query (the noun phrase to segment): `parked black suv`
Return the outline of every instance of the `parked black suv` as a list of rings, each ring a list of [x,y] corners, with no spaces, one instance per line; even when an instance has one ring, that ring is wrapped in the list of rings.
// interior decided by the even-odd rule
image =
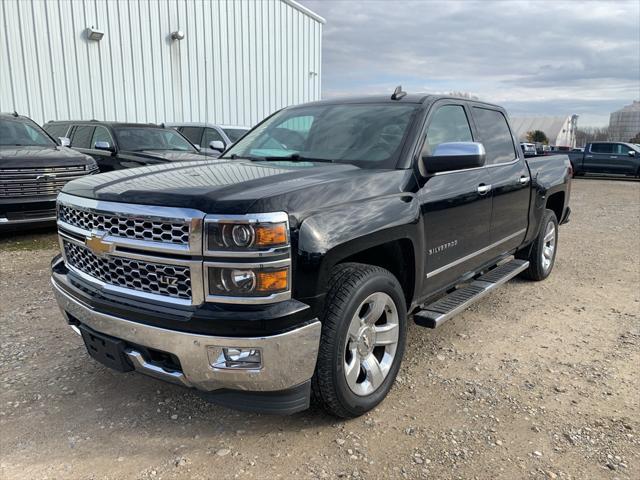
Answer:
[[[339,99],[291,107],[277,112],[250,131],[214,162],[167,165],[110,173],[70,183],[59,196],[59,233],[63,254],[52,263],[52,286],[66,320],[83,338],[92,357],[114,369],[139,372],[205,392],[206,398],[235,407],[291,413],[308,407],[311,389],[327,411],[342,417],[358,416],[376,406],[392,387],[404,353],[408,320],[433,329],[519,273],[533,280],[544,280],[553,269],[558,243],[558,225],[569,220],[570,164],[566,155],[525,159],[510,128],[504,108],[466,99],[436,96],[410,96],[398,91],[391,97]]]
[[[31,119],[16,113],[10,114],[0,113],[0,232],[22,226],[32,226],[55,221],[56,196],[66,182],[98,171],[96,162],[88,156],[65,147],[61,147]]]
[[[161,125],[89,121],[50,121],[42,127],[53,137],[68,138],[72,148],[92,156],[97,162],[101,172],[178,161],[201,161],[216,158],[218,154],[203,154],[181,134],[174,129],[165,127]]]

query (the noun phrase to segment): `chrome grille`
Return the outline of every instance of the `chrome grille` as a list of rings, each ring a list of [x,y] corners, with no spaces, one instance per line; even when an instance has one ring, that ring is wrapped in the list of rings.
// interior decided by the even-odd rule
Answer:
[[[189,245],[189,224],[184,221],[165,221],[157,219],[153,220],[131,216],[122,216],[84,210],[60,203],[58,207],[58,217],[61,221],[85,230],[99,230],[104,231],[114,236],[133,239],[184,245]]]
[[[189,267],[156,263],[113,256],[99,257],[87,248],[64,240],[64,250],[67,263],[78,270],[107,284],[139,291],[182,299],[191,300],[192,294],[190,271]]]
[[[57,195],[67,182],[94,173],[98,169],[88,171],[82,166],[38,168],[0,169],[0,197],[5,198],[11,197],[40,196]]]

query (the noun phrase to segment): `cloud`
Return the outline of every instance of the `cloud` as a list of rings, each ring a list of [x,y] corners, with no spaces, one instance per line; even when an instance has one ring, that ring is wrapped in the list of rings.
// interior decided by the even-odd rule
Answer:
[[[399,83],[410,92],[469,91],[483,99],[501,103],[514,114],[565,114],[585,112],[580,124],[606,124],[610,112],[640,97],[640,2],[552,1],[371,1],[302,0],[303,4],[326,18],[323,40],[323,93],[324,97],[389,92]]]

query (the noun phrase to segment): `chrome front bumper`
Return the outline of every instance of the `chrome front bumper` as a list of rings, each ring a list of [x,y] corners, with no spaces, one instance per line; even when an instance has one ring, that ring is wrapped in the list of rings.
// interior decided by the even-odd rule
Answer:
[[[170,371],[147,361],[133,346],[125,352],[136,371],[164,380],[205,391],[224,389],[261,392],[282,391],[300,385],[312,377],[315,367],[321,332],[321,323],[317,320],[286,333],[263,337],[221,337],[181,332],[146,325],[99,312],[69,295],[57,285],[55,279],[52,280],[54,294],[65,318],[69,321],[71,317],[98,332],[137,345],[173,354],[180,360],[182,372]],[[262,366],[256,369],[224,368],[214,367],[224,348],[251,348],[261,350]]]

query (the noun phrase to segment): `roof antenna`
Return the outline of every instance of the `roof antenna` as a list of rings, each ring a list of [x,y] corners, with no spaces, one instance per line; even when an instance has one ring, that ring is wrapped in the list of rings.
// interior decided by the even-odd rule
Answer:
[[[394,92],[391,97],[391,100],[399,100],[406,96],[406,92],[402,90],[402,86],[400,85],[395,88]]]
[[[15,109],[12,114],[14,117],[18,117],[19,115]]]

